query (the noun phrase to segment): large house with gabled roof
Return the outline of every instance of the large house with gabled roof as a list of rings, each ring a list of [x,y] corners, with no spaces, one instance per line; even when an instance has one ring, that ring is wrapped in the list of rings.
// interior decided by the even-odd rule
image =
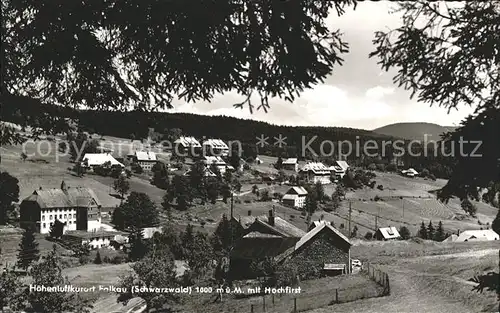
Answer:
[[[243,236],[236,241],[230,253],[230,275],[236,279],[250,278],[256,274],[251,272],[251,265],[254,261],[269,258],[273,258],[279,255],[295,245],[305,233],[305,232],[287,221],[275,215],[274,210],[270,210],[268,215],[256,216],[248,216],[237,218],[232,218],[233,223],[237,222],[240,225]]]
[[[331,172],[329,168],[322,163],[318,162],[309,162],[304,165],[299,171],[299,175],[304,178],[307,182],[315,184],[317,183],[326,184],[331,184]]]
[[[285,205],[296,208],[303,208],[305,205],[305,201],[308,193],[306,189],[304,187],[300,186],[293,186],[286,192],[282,198],[282,203]]]
[[[60,188],[41,189],[36,190],[28,197],[21,202],[20,207],[20,223],[21,227],[26,228],[33,225],[38,233],[45,234],[49,233],[52,225],[57,220],[65,224],[64,228],[64,232],[74,230],[81,230],[86,231],[90,228],[96,228],[100,221],[101,204],[94,192],[90,188],[82,187],[68,187],[63,180]]]

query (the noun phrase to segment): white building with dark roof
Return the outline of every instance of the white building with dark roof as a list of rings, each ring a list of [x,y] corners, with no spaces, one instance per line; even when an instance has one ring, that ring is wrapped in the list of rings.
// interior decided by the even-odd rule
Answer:
[[[57,220],[65,224],[64,231],[77,230],[87,231],[90,227],[95,228],[100,222],[100,216],[101,204],[94,192],[90,189],[85,187],[66,187],[64,181],[59,189],[43,189],[35,190],[30,196],[23,200],[20,206],[20,223],[22,227],[34,226],[39,233],[46,234],[50,232],[50,228],[54,223]]]
[[[302,167],[299,172],[300,176],[306,179],[309,183],[313,183],[330,184],[331,180],[330,181],[331,172],[329,168],[322,163],[318,162],[309,162]]]
[[[201,145],[198,140],[193,137],[181,137],[173,142],[175,143],[173,144],[182,146],[184,148],[192,148],[190,147],[197,148],[201,148]]]
[[[303,208],[305,205],[305,201],[308,193],[306,189],[303,187],[299,186],[295,186],[293,187],[292,187],[286,192],[282,198],[282,203],[288,206],[290,206],[296,208]]]
[[[288,170],[296,172],[298,171],[298,159],[296,158],[289,158],[285,160],[284,160],[282,164],[282,168],[286,170]]]
[[[203,148],[205,153],[209,155],[226,156],[230,155],[229,154],[229,147],[225,142],[220,139],[206,139],[203,143]]]
[[[224,160],[219,156],[205,156],[203,160],[204,164],[208,167],[207,168],[211,170],[214,165],[217,169],[218,169],[221,174],[224,174],[228,168],[228,166]]]
[[[468,230],[461,232],[458,236],[456,235],[452,235],[446,239],[444,240],[446,241],[459,242],[464,242],[487,241],[494,241],[499,240],[499,236],[496,232],[491,229],[486,229],[488,230]]]
[[[134,161],[145,171],[151,171],[154,165],[158,162],[156,154],[154,152],[146,151],[136,151],[134,157]]]

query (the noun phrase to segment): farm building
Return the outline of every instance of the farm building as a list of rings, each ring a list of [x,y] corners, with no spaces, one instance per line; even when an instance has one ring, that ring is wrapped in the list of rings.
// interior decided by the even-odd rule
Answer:
[[[414,177],[420,174],[415,170],[416,169],[410,168],[406,170],[402,170],[401,173],[404,176],[410,177]]]
[[[25,228],[34,224],[38,233],[46,234],[50,232],[50,228],[56,220],[66,224],[63,231],[76,230],[86,231],[96,223],[100,223],[100,216],[101,204],[92,190],[84,187],[67,187],[63,180],[60,189],[43,189],[35,190],[32,195],[23,200],[20,206],[20,221],[21,227]]]
[[[111,246],[112,242],[117,240],[119,236],[123,237],[128,234],[124,232],[112,231],[94,231],[90,232],[78,230],[72,230],[74,231],[69,231],[64,234],[62,239],[67,242],[71,244],[77,243],[82,245],[87,244],[89,245],[91,249],[98,249]]]
[[[291,248],[277,258],[277,263],[291,263],[295,265],[298,270],[299,279],[309,279],[324,276],[333,276],[351,273],[351,260],[350,249],[352,245],[347,237],[329,223],[325,222],[320,222],[317,226],[312,229],[306,234]]]
[[[472,241],[470,242],[479,241],[490,241],[499,240],[499,234],[498,234],[494,231],[490,229],[486,229],[488,230],[470,230],[464,231],[458,234],[458,237],[457,235],[453,235],[445,239],[445,241],[460,242],[467,242]]]
[[[174,141],[175,150],[175,154],[183,154],[183,156],[192,155],[196,155],[199,150],[202,150],[202,147],[198,140],[197,140],[193,137],[180,137],[180,138]]]
[[[253,261],[260,260],[270,257],[272,258],[276,257],[295,245],[305,233],[305,232],[281,218],[276,216],[272,209],[267,215],[256,217],[248,216],[240,219],[240,222],[245,223],[246,228],[242,237],[236,241],[230,255],[230,275],[236,279],[251,278],[257,273],[252,273],[251,268]],[[247,222],[253,219],[253,222],[248,227]]]
[[[228,168],[228,166],[224,160],[219,156],[205,156],[203,161],[209,170],[210,169],[214,166],[218,169],[221,174],[224,174]]]
[[[119,167],[123,168],[124,166],[123,164],[118,161],[109,153],[88,153],[86,154],[85,154],[82,160],[82,164],[89,170],[94,170],[96,166],[97,167],[108,165],[111,167]]]
[[[205,168],[205,172],[204,176],[207,177],[216,177],[217,175],[210,170],[211,169]],[[186,171],[183,175],[184,176],[190,176],[191,174],[191,170]]]
[[[282,167],[283,169],[292,171],[297,172],[298,170],[298,159],[296,158],[288,158],[282,162]]]
[[[203,149],[204,153],[208,155],[223,156],[228,156],[230,151],[229,152],[229,147],[225,142],[220,139],[208,139],[203,142]]]
[[[390,226],[392,227],[388,227],[380,228],[375,232],[374,237],[378,240],[389,240],[396,239],[400,238],[400,235],[396,227]]]
[[[146,151],[136,151],[134,155],[133,161],[139,165],[144,171],[151,171],[154,165],[158,162],[156,154],[154,152]]]
[[[307,180],[307,182],[315,184],[316,183],[327,184],[331,183],[330,177],[331,173],[328,167],[326,167],[323,163],[315,162],[310,162],[305,164],[303,168],[301,168],[299,172],[300,176],[301,176]]]
[[[333,221],[319,220],[318,221],[314,221],[309,225],[308,230],[309,231],[310,231],[316,227],[326,223],[327,224],[329,224],[334,227],[334,225]]]
[[[263,161],[258,157],[256,157],[254,161],[256,165],[257,163],[258,165],[263,163]]]
[[[306,189],[303,187],[298,186],[294,186],[289,189],[284,195],[282,199],[282,203],[289,206],[296,208],[303,208],[305,204],[305,200],[308,193]]]

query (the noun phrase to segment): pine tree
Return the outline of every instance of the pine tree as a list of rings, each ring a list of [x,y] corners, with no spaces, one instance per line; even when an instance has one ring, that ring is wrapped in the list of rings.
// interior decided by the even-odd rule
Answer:
[[[440,221],[439,220],[438,226],[435,233],[434,238],[434,240],[440,242],[444,240],[445,239],[445,235],[442,222]]]
[[[101,256],[99,251],[97,251],[96,256],[94,260],[94,264],[102,264],[102,261]]]
[[[418,233],[419,237],[423,239],[428,239],[427,230],[427,229],[424,222],[422,221],[419,232]]]
[[[35,232],[34,227],[28,227],[23,234],[19,247],[18,261],[17,264],[21,269],[27,270],[31,263],[38,261],[40,256],[39,253],[38,244],[35,238]]]
[[[138,228],[134,228],[129,236],[129,240],[131,245],[129,253],[129,258],[133,261],[137,261],[141,259],[146,255],[147,251],[147,247],[144,241],[144,237],[143,230]]]
[[[310,217],[317,209],[317,201],[314,195],[309,194],[306,196],[305,207],[305,212],[309,214]]]
[[[430,220],[427,228],[427,239],[432,240],[434,240],[435,230],[432,224],[432,220],[431,222]]]

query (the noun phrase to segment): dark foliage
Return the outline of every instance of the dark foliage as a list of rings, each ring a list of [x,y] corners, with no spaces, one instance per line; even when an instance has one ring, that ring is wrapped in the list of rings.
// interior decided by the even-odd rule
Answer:
[[[6,172],[0,172],[0,225],[5,225],[9,221],[10,215],[14,210],[13,203],[19,201],[19,180]]]

